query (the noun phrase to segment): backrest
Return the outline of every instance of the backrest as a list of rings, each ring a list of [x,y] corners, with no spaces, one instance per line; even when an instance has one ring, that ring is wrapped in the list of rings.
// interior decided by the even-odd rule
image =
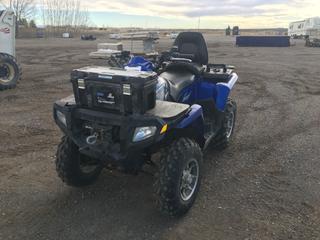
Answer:
[[[198,32],[183,32],[179,34],[174,43],[174,47],[175,45],[178,49],[178,52],[182,54],[192,54],[196,57],[193,58],[194,62],[202,65],[207,65],[208,63],[208,52],[206,43],[204,38],[202,34]]]

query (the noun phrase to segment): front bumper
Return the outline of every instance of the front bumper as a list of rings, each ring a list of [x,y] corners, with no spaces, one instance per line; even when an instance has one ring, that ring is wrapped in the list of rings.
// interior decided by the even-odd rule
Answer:
[[[65,134],[71,138],[79,147],[80,152],[86,155],[100,159],[109,162],[122,162],[127,160],[129,156],[132,158],[140,158],[142,154],[154,150],[154,148],[160,147],[165,138],[165,134],[160,134],[161,129],[167,123],[162,119],[156,116],[136,115],[124,116],[122,115],[80,108],[75,104],[71,104],[67,101],[57,101],[54,105],[53,114],[56,123]],[[107,145],[101,142],[98,142],[93,145],[88,144],[86,140],[87,135],[84,134],[83,127],[84,123],[91,123],[97,129],[102,126],[109,126],[118,127],[119,131],[118,141],[112,144]],[[157,129],[155,134],[151,137],[140,142],[133,142],[134,131],[138,127],[145,127],[147,126],[155,126]],[[58,111],[62,113],[65,117],[65,124],[58,117]]]

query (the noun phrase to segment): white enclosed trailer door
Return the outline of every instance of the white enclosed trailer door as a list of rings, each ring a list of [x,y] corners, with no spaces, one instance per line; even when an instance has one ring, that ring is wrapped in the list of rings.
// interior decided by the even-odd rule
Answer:
[[[289,25],[289,33],[288,31],[289,36],[305,36],[306,34],[305,21],[300,21],[298,22],[294,22]]]
[[[6,53],[15,56],[15,17],[13,12],[11,11],[1,11],[0,14],[0,52]]]

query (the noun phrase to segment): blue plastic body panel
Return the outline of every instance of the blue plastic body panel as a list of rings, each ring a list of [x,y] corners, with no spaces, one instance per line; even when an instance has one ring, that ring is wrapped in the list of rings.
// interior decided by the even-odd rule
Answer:
[[[199,105],[195,104],[191,106],[191,110],[185,117],[178,125],[176,128],[179,129],[186,129],[188,128],[193,130],[193,133],[197,135],[197,138],[202,139],[203,139],[204,133],[204,120],[202,107]]]
[[[210,99],[214,99],[216,106],[219,111],[224,111],[225,109],[228,98],[232,89],[233,88],[227,85],[229,84],[215,84],[209,83],[202,79],[200,79],[193,84],[184,89],[181,93],[179,99],[178,97],[178,102],[184,103],[186,104],[190,104],[190,105],[198,101]]]
[[[215,100],[217,109],[221,111],[224,111],[226,106],[227,101],[230,94],[231,89],[227,86],[218,84],[216,86],[216,92],[217,94]]]
[[[195,104],[191,106],[191,110],[185,118],[178,124],[177,128],[185,128],[190,125],[194,123],[195,121],[196,120],[200,118],[203,120],[203,114],[202,107],[199,105]]]

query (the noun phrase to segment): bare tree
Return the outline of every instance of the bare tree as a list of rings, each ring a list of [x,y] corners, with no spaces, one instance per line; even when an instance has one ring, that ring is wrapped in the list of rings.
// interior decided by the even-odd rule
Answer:
[[[10,8],[14,11],[18,21],[20,21],[23,19],[32,19],[35,17],[36,13],[36,7],[35,0],[6,0],[8,1],[3,1],[6,6]]]
[[[9,8],[9,1],[4,0],[0,0],[0,7],[3,9]]]
[[[0,7],[2,8],[6,8],[5,2],[2,0],[0,0]]]
[[[81,6],[81,0],[42,0],[42,16],[43,24],[49,26],[54,29],[57,30],[57,29],[70,32],[71,31],[77,31],[83,27],[87,27],[89,20],[89,14],[87,10]]]

